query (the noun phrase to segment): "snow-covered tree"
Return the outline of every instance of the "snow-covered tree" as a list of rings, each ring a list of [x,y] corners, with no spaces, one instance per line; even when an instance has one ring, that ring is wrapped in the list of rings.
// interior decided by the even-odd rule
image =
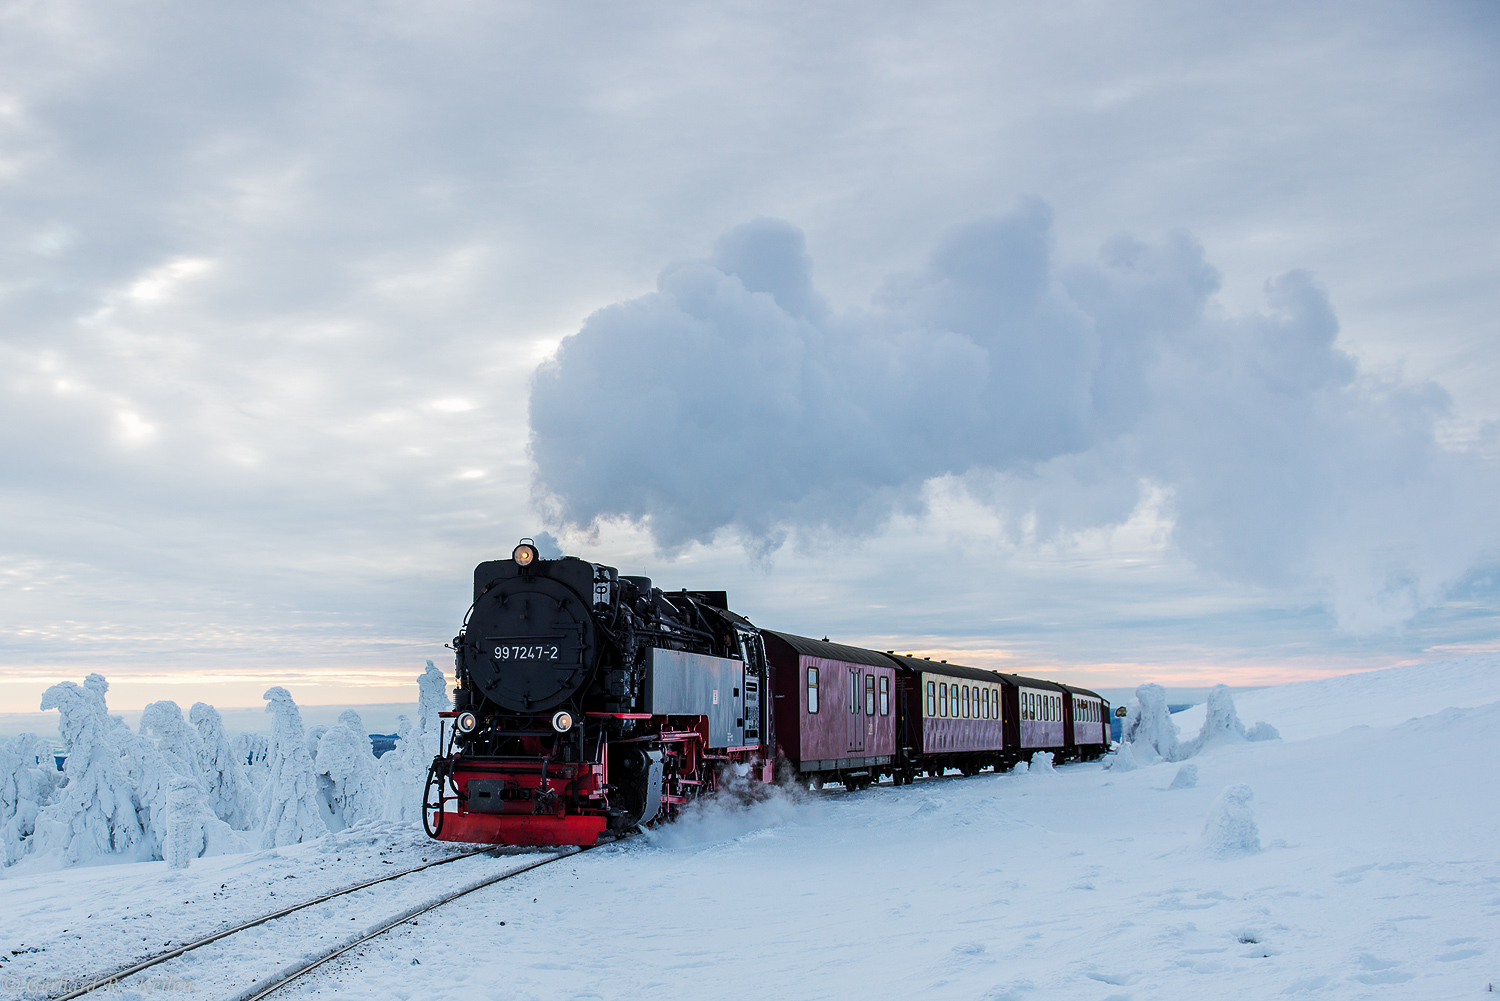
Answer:
[[[268,782],[269,777],[271,741],[269,735],[263,733],[242,731],[231,738],[231,748],[236,760],[245,766],[246,774],[256,791],[257,803]]]
[[[1186,757],[1190,751],[1180,746],[1176,726],[1167,707],[1165,690],[1159,685],[1147,683],[1137,688],[1135,701],[1131,705],[1122,726],[1121,741],[1131,745],[1134,758],[1137,763],[1144,764],[1154,760],[1176,761]]]
[[[147,706],[142,712],[140,727],[143,734],[148,733],[156,739],[156,749],[167,765],[174,771],[187,777],[198,777],[200,770],[199,764],[203,751],[202,744],[196,729],[189,726],[178,705],[173,701],[158,701]]]
[[[191,777],[173,773],[168,780],[163,816],[162,858],[174,869],[188,868],[191,860],[205,854],[209,846],[210,832],[215,825],[224,826],[222,821],[209,812],[201,786]]]
[[[1222,858],[1256,853],[1261,850],[1258,827],[1249,804],[1254,795],[1253,790],[1246,784],[1236,784],[1225,789],[1210,808],[1199,841],[1200,848],[1208,854]]]
[[[140,740],[129,745],[128,756],[138,758],[142,779],[136,791],[140,816],[152,857],[167,858],[176,867],[185,867],[190,859],[203,854],[219,854],[242,849],[242,842],[225,822],[217,817],[209,804],[207,787],[201,772],[202,743],[196,730],[188,725],[175,701],[161,701],[148,705],[142,713]],[[145,739],[148,732],[155,740]]]
[[[418,725],[422,733],[431,735],[436,742],[440,727],[440,713],[452,710],[452,700],[447,690],[445,677],[430,659],[426,661],[424,673],[418,678],[419,692],[418,715]]]
[[[41,808],[53,800],[62,777],[55,767],[50,745],[43,745],[34,734],[26,733],[0,744],[0,839],[3,843],[3,863],[10,866],[21,857],[25,840],[33,833],[36,820]]]
[[[1276,739],[1280,736],[1271,724],[1260,722],[1248,730],[1240,719],[1230,689],[1221,683],[1210,690],[1205,708],[1205,717],[1199,734],[1186,748],[1189,755],[1215,745],[1259,740]]]
[[[355,709],[349,708],[340,713],[338,720],[340,725],[365,738],[365,743],[369,745],[369,735],[361,716]],[[373,746],[370,746],[370,757],[374,760]]]
[[[197,728],[199,741],[198,765],[200,777],[206,788],[208,802],[217,817],[236,830],[245,831],[256,827],[259,821],[257,792],[250,779],[245,766],[231,744],[219,713],[213,706],[198,701],[190,708],[189,720]]]
[[[64,769],[65,782],[56,801],[39,810],[31,841],[35,852],[59,850],[65,862],[77,863],[105,855],[138,852],[145,837],[139,821],[132,785],[116,738],[119,730],[108,714],[104,698],[107,685],[101,675],[90,675],[83,688],[71,682],[58,683],[45,691],[41,703],[42,710],[59,709],[62,744],[68,756]]]
[[[339,830],[368,819],[380,819],[385,805],[385,779],[371,750],[368,735],[342,723],[325,730],[319,743],[315,763],[319,776],[320,790],[327,806],[330,829]]]
[[[318,783],[299,710],[285,688],[278,686],[268,690],[263,697],[267,702],[266,711],[272,718],[267,785],[263,795],[265,821],[262,830],[261,846],[267,848],[294,844],[328,834],[318,791]]]
[[[330,728],[325,724],[317,724],[307,728],[306,741],[306,745],[309,757],[315,760],[317,752],[318,744],[324,732]]]
[[[125,742],[125,757],[136,780],[135,790],[138,813],[152,857],[162,857],[168,834],[169,799],[176,778],[181,777],[196,784],[197,766],[197,734],[191,734],[179,708],[173,701],[159,701],[149,705],[143,710],[140,722],[140,732]],[[147,735],[157,737],[154,743]]]
[[[419,690],[418,715],[415,723],[404,716],[398,717],[398,738],[395,747],[379,759],[386,781],[386,802],[383,819],[395,821],[413,821],[421,819],[421,805],[428,768],[440,751],[439,742],[441,719],[439,714],[452,708],[444,676],[429,659],[423,674],[418,678]]]

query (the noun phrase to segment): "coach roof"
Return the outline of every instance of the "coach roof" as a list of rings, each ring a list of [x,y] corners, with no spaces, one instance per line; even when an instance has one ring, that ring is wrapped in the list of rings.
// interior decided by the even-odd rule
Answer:
[[[801,655],[837,661],[883,667],[892,667],[889,658],[875,651],[763,629],[761,634],[781,641]]]
[[[894,661],[904,669],[955,677],[995,684],[1002,684],[1005,678],[996,672],[921,658],[887,653],[887,658]]]

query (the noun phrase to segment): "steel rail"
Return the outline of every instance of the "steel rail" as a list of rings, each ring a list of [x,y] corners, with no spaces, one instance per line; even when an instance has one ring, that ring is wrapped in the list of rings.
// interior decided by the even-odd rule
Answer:
[[[327,962],[431,910],[478,890],[548,864],[570,858],[599,846],[594,845],[563,852],[552,857],[533,862],[508,872],[486,878],[476,883],[444,895],[437,899],[411,908],[373,930],[360,934],[328,951],[265,979],[230,999],[230,1001],[260,1001],[277,990]]]
[[[47,1001],[69,1001],[108,986],[151,967],[234,934],[320,903],[417,872],[494,850],[494,845],[465,852],[389,874],[313,898],[261,916],[148,958],[129,967],[101,976],[83,987],[64,994],[51,997]]]

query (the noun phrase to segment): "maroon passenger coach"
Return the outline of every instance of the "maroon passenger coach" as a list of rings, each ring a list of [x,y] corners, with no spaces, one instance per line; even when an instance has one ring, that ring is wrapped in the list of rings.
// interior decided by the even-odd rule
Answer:
[[[826,781],[839,782],[852,789],[865,788],[882,775],[897,774],[897,716],[895,698],[898,666],[888,657],[874,651],[763,629],[761,633],[771,671],[774,708],[779,751],[808,783],[816,787]]]
[[[922,774],[941,775],[951,768],[970,776],[986,768],[1005,770],[1041,751],[1050,752],[1057,761],[1093,760],[1108,750],[1108,703],[1092,691],[1035,679],[762,630],[772,681],[777,751],[809,787],[833,781],[858,790],[885,776],[902,785]]]

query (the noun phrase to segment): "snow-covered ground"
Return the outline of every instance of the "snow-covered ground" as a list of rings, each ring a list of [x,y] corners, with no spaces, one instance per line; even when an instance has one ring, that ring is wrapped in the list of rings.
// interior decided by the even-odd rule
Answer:
[[[358,999],[729,998],[1193,999],[1198,998],[1462,998],[1500,988],[1500,787],[1492,753],[1500,731],[1499,662],[1488,656],[1273,689],[1241,697],[1240,716],[1276,725],[1285,739],[1213,746],[1190,761],[1122,771],[1082,764],[1028,774],[926,780],[909,787],[778,795],[748,808],[710,807],[671,827],[551,865],[464,898],[337,960],[276,995]],[[408,825],[354,827],[318,842],[244,855],[196,859],[183,871],[152,862],[28,874],[0,881],[0,996],[23,996],[25,975],[65,979],[96,971],[113,960],[360,877],[390,861],[453,848],[425,845]],[[1261,850],[1239,853],[1203,833],[1215,810],[1243,810],[1225,790],[1246,785]],[[200,981],[184,966],[173,974],[207,997],[236,961],[231,953]],[[369,905],[368,920],[402,909],[392,894]],[[289,960],[309,948],[305,931],[283,943]],[[246,967],[238,977],[247,983],[271,971]],[[1197,722],[1179,713],[1186,738]]]

